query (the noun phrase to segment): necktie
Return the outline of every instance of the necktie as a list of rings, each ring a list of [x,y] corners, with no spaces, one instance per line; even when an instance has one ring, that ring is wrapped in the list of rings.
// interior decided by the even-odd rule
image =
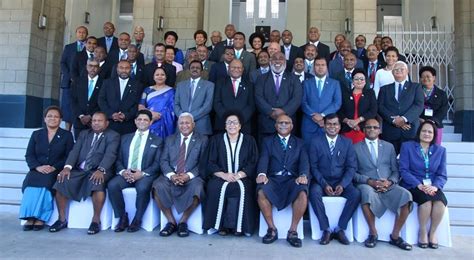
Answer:
[[[236,91],[237,86],[236,88],[236,80],[234,79],[232,79],[232,83],[234,96],[236,96],[237,92]]]
[[[132,157],[131,164],[131,169],[138,169],[138,160],[140,148],[142,140],[143,133],[139,132],[139,133],[138,137],[137,137],[134,145]]]
[[[240,59],[240,57],[241,51],[237,51],[236,49],[235,53],[235,57],[238,59]]]
[[[136,63],[134,63],[132,67],[131,74],[131,78],[134,78],[136,74]]]
[[[230,39],[229,42],[229,46],[233,46],[233,39]]]
[[[280,86],[280,78],[279,80],[280,74],[275,74],[275,88],[277,96],[279,94]]]
[[[120,60],[126,60],[128,55],[127,56],[127,51],[125,50],[124,52],[123,50],[120,58]]]
[[[106,44],[107,52],[109,52],[111,47],[112,42],[112,38],[110,37],[106,37]]]
[[[375,163],[377,162],[377,158],[374,145],[374,141],[371,141],[370,144],[370,151],[373,162]]]
[[[318,93],[319,97],[321,97],[322,89],[322,80],[320,79],[319,78],[317,83]]]
[[[139,44],[136,44],[137,49],[140,51],[141,49],[142,44],[141,43],[137,43]]]
[[[94,154],[94,152],[96,148],[97,141],[99,136],[99,134],[95,133],[94,134],[93,140],[92,140],[90,149],[88,152],[84,161],[81,165],[80,167],[84,170],[87,171],[91,170],[91,160]]]
[[[176,169],[176,173],[178,174],[186,172],[185,171],[185,165],[186,145],[186,141],[188,138],[189,137],[184,137],[182,143],[180,147],[179,152]]]
[[[305,72],[310,73],[311,73],[312,68],[312,64],[311,63],[307,63],[307,71]]]
[[[93,59],[94,58],[94,54],[92,53],[90,53],[89,56],[90,59]]]
[[[373,84],[374,84],[375,76],[375,64],[372,62],[371,61],[369,70],[370,76],[370,83]]]
[[[92,80],[89,80],[88,89],[88,99],[89,101],[91,97],[94,89],[94,80],[90,79]]]
[[[191,100],[193,98],[195,91],[195,87],[196,81],[194,80],[192,80],[191,85]]]
[[[333,155],[335,146],[334,141],[331,140],[330,144],[329,145],[331,157]]]
[[[284,151],[286,151],[287,147],[286,138],[284,137],[280,139],[281,144]]]
[[[399,82],[398,89],[398,95],[397,100],[400,100],[400,97],[403,89],[403,85],[400,83]]]
[[[77,44],[77,52],[83,51],[82,50],[82,46],[80,41],[78,41]]]
[[[267,73],[269,69],[270,68],[261,68],[261,74]]]
[[[346,72],[345,74],[345,78],[346,80],[349,84],[350,86],[352,83],[351,73],[350,72]]]

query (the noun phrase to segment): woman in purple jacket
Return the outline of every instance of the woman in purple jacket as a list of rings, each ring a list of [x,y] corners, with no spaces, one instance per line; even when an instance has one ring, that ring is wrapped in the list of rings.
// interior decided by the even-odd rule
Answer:
[[[400,172],[402,180],[401,184],[411,192],[413,197],[413,201],[418,204],[419,234],[418,245],[421,249],[429,247],[434,249],[438,248],[438,241],[436,235],[436,230],[442,219],[447,203],[446,198],[442,190],[447,180],[446,163],[446,148],[435,144],[437,132],[436,124],[428,119],[420,125],[417,134],[417,141],[409,141],[402,144],[400,155]],[[432,221],[428,233],[426,227],[429,219]]]

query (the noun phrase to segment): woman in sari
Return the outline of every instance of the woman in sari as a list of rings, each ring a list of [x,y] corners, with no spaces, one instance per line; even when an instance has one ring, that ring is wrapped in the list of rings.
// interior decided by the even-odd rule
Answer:
[[[146,109],[153,113],[153,123],[150,129],[151,132],[164,139],[175,132],[175,126],[176,118],[174,112],[174,102],[175,90],[165,84],[166,78],[165,70],[161,67],[159,67],[155,70],[154,75],[155,85],[146,88],[143,93],[140,101],[139,110]]]

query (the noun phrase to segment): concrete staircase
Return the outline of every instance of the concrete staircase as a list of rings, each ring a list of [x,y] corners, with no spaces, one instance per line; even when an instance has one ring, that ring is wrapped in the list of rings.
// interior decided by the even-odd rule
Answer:
[[[451,224],[452,233],[466,235],[474,236],[474,143],[461,142],[461,135],[453,133],[453,127],[448,126],[444,128],[443,141],[443,145],[448,149],[447,160],[448,181],[444,189],[448,202]],[[26,129],[0,128],[0,212],[18,212],[22,195],[21,188],[24,177],[28,170],[24,157],[29,139],[34,129]]]

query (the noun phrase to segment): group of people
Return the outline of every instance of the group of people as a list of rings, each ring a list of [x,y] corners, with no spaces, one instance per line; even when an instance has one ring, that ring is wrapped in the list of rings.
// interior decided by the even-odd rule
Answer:
[[[354,212],[360,204],[370,230],[365,246],[374,247],[378,241],[375,217],[380,218],[387,209],[397,214],[389,243],[406,250],[413,248],[400,237],[400,231],[412,209],[413,202],[417,202],[420,225],[418,247],[438,248],[436,230],[442,218],[447,201],[442,191],[446,179],[446,149],[440,146],[442,122],[447,110],[447,95],[435,85],[436,69],[427,66],[420,69],[421,85],[411,81],[405,59],[393,45],[389,36],[378,38],[365,49],[366,39],[362,34],[357,37],[355,50],[342,34],[335,37],[335,53],[319,41],[320,33],[316,26],[308,29],[308,43],[300,47],[293,45],[291,31],[273,31],[266,47],[264,37],[256,32],[250,36],[251,53],[245,46],[245,35],[230,24],[225,27],[226,40],[220,42],[220,32],[212,32],[212,46],[206,47],[207,33],[199,29],[194,35],[196,46],[184,52],[175,47],[179,35],[172,31],[165,33],[164,42],[149,48],[143,43],[144,29],[136,26],[133,34],[135,43],[131,45],[131,36],[125,32],[115,37],[113,23],[104,23],[104,37],[87,36],[87,27],[79,26],[76,31],[77,42],[65,46],[62,65],[62,107],[48,107],[44,115],[45,128],[34,131],[27,149],[26,160],[30,169],[23,184],[24,194],[19,217],[26,220],[23,230],[41,230],[53,212],[53,195],[56,201],[60,218],[48,229],[53,233],[67,227],[67,206],[69,200],[79,200],[92,196],[94,214],[87,233],[94,234],[100,232],[100,213],[105,201],[106,189],[116,217],[120,218],[115,231],[138,232],[151,195],[169,222],[159,232],[160,236],[188,236],[187,219],[201,203],[204,215],[203,230],[215,229],[220,235],[250,236],[257,225],[259,208],[269,228],[262,243],[273,243],[278,237],[271,210],[292,207],[292,217],[286,240],[294,247],[302,247],[302,241],[298,238],[297,227],[310,203],[323,231],[320,244],[326,245],[334,238],[343,244],[350,244],[344,232]],[[322,200],[323,196],[340,196],[346,199],[337,227],[331,230]],[[132,186],[137,190],[136,213],[130,224],[121,190]],[[58,127],[62,118],[71,123],[74,134]],[[183,216],[175,220],[173,208]]]

